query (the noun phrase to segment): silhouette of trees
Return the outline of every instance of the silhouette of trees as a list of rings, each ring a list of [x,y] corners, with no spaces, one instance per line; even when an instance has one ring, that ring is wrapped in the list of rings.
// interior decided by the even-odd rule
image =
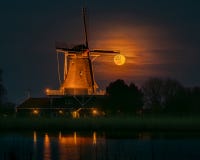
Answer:
[[[156,112],[161,110],[163,101],[162,93],[163,87],[163,81],[159,78],[151,78],[144,82],[144,83],[142,87],[142,91],[144,96],[143,98],[144,104],[144,108],[146,109],[150,109],[154,111],[152,112]]]
[[[0,105],[1,107],[3,105],[3,101],[7,92],[6,91],[5,86],[4,88],[3,82],[2,73],[3,73],[1,69],[0,70]]]
[[[128,91],[128,95],[127,100],[128,98],[128,104],[127,104],[130,109],[129,108],[130,112],[132,109],[134,112],[140,110],[142,108],[143,104],[143,94],[139,88],[133,83],[130,83]]]
[[[200,114],[200,88],[198,87],[194,87],[192,88],[185,88],[180,91],[172,98],[171,99],[166,106],[164,112],[172,114],[187,115],[193,114],[192,115],[196,114]]]
[[[200,113],[200,87],[194,87],[190,89],[190,96],[189,101],[191,107],[192,105],[192,112],[195,113]]]
[[[183,96],[184,98],[185,91],[184,87],[177,81],[172,79],[150,78],[144,83],[142,87],[142,91],[144,95],[144,107],[147,108],[151,109],[154,113],[158,112],[167,111],[173,110],[182,103]]]
[[[135,84],[133,83],[132,83],[128,86],[123,80],[119,79],[115,81],[110,83],[108,87],[106,88],[106,92],[108,96],[108,104],[107,102],[108,108],[109,110],[116,111],[123,113],[132,113],[136,112],[137,109],[142,107],[142,94]]]
[[[177,81],[172,79],[167,79],[163,80],[163,90],[162,92],[164,100],[164,106],[168,106],[168,102],[169,104],[171,100],[175,98],[181,94],[183,94],[185,91],[184,92],[185,88],[180,84],[181,83]]]
[[[199,114],[200,112],[200,87],[188,88],[186,88],[177,81],[172,79],[151,78],[144,82],[144,83],[141,88],[144,96],[144,109],[150,109],[152,113],[173,114],[179,115],[192,114]]]

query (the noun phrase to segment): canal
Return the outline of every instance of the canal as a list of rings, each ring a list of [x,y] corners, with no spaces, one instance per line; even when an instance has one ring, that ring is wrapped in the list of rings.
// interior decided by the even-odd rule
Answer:
[[[0,133],[0,160],[195,160],[200,159],[200,138],[199,133],[150,133],[146,132],[140,133],[119,133],[89,132],[85,133],[79,132],[62,132],[60,131],[52,133],[44,132],[38,132],[35,131],[27,133]]]

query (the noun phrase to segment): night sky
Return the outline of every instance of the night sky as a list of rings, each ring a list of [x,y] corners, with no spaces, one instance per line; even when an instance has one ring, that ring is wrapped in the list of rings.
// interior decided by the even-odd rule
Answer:
[[[70,46],[84,42],[82,14],[82,9],[84,2],[87,9],[87,18],[89,41],[89,47],[92,49],[111,49],[120,50],[126,57],[126,64],[122,66],[115,65],[113,61],[113,56],[102,56],[97,59],[94,64],[95,76],[97,82],[101,88],[105,88],[110,82],[120,78],[125,80],[128,83],[133,82],[139,86],[150,77],[169,77],[177,80],[186,86],[193,86],[200,85],[200,76],[199,72],[200,64],[200,2],[192,0],[153,0],[90,0],[59,0],[53,0],[49,1],[45,0],[17,0],[0,0],[0,67],[3,71],[3,78],[5,87],[7,88],[9,100],[18,103],[26,98],[27,94],[27,90],[31,90],[31,96],[42,96],[46,87],[56,90],[59,86],[57,72],[57,66],[55,46],[55,41],[65,42]]]

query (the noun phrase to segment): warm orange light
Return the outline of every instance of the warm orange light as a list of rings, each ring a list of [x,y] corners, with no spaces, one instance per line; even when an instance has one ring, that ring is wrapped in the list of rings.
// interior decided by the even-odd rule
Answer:
[[[50,141],[48,134],[46,133],[44,138],[44,142],[47,143],[51,142]]]
[[[79,116],[78,112],[77,111],[73,111],[75,112],[72,112],[72,117],[74,118],[78,118]]]
[[[50,90],[48,87],[46,90],[46,92],[47,94]]]
[[[124,55],[120,54],[116,55],[114,57],[114,63],[117,65],[123,65],[125,63],[126,59]]]
[[[63,133],[59,132],[59,137],[58,135],[60,141],[62,138],[62,134]]]
[[[77,144],[77,136],[75,131],[74,134],[74,144]]]
[[[33,114],[35,114],[35,115],[39,114],[39,110],[35,109],[33,110]]]
[[[61,110],[59,110],[59,114],[63,114],[63,111]]]
[[[35,130],[34,132],[33,139],[34,143],[38,142],[37,141],[37,135]]]
[[[93,144],[96,144],[97,139],[96,138],[96,132],[93,132]]]
[[[92,112],[94,116],[95,115],[97,114],[97,110],[95,109],[94,108]]]
[[[43,157],[44,155],[43,159],[46,160],[50,160],[51,158],[51,150],[50,143],[50,139],[47,133],[45,133],[44,140],[44,150]]]

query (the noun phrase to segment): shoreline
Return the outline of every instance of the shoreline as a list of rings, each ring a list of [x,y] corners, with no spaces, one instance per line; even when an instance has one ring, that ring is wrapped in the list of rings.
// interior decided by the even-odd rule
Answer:
[[[0,130],[3,131],[30,131],[34,130],[39,131],[45,130],[52,131],[60,130],[67,131],[106,131],[110,132],[127,131],[131,132],[132,131],[140,132],[149,131],[179,131],[200,131],[200,117],[188,117],[183,117],[108,117],[86,118],[79,118],[75,119],[62,117],[53,118],[47,117],[0,117]]]

